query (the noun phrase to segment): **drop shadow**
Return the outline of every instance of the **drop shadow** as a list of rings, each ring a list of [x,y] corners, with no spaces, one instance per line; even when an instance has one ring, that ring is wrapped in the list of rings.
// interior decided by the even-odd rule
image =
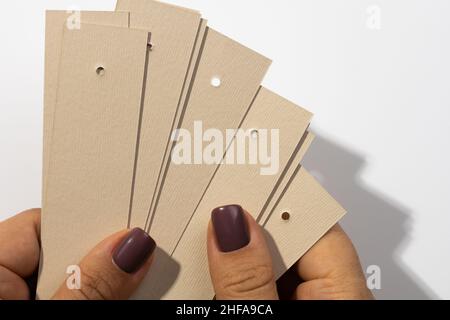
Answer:
[[[381,269],[381,290],[374,290],[373,292],[377,299],[389,300],[394,299],[437,299],[436,295],[430,289],[408,266],[401,261],[401,253],[411,240],[410,232],[413,221],[408,209],[392,200],[389,196],[370,187],[361,178],[361,174],[368,162],[363,156],[317,134],[316,138],[302,163],[320,182],[348,211],[347,216],[343,219],[342,224],[356,246],[365,271],[369,265],[378,265]]]
[[[36,283],[36,289],[35,287],[33,292],[30,287],[29,285],[31,295],[33,296],[33,299],[30,300],[41,300],[41,299],[38,293],[38,287],[40,279],[42,272],[44,262],[43,255],[42,245],[40,251],[40,256],[39,263],[37,268]]]
[[[133,297],[132,300],[162,300],[164,297],[174,284],[177,279],[181,269],[181,265],[168,254],[158,247],[154,254],[154,261],[148,275],[143,281]],[[160,276],[154,276],[156,275],[162,275]]]
[[[273,261],[275,274],[279,277],[283,274],[288,270],[288,268],[284,262],[281,254],[275,241],[270,233],[265,229],[263,229],[263,231],[267,245],[271,254],[272,259]]]
[[[291,300],[296,288],[301,282],[301,280],[297,272],[293,271],[294,267],[291,268],[284,263],[282,256],[275,241],[270,233],[266,229],[262,229],[272,258],[275,275],[277,279],[277,289],[279,296],[280,300]]]

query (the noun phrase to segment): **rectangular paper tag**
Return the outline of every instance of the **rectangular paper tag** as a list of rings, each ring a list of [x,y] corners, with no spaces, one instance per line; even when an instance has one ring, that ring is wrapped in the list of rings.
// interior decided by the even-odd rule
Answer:
[[[206,27],[198,12],[154,1],[138,2],[140,1],[118,1],[117,10],[130,11],[130,27],[152,31],[152,49],[149,62],[149,72],[146,87],[137,157],[133,197],[130,215],[130,226],[144,228],[148,217],[166,154],[168,150],[170,137],[180,113],[190,84],[203,38],[203,33]]]
[[[214,30],[208,28],[200,59],[188,100],[186,108],[183,113],[181,128],[191,134],[194,140],[195,128],[200,123],[204,129],[215,129],[223,132],[227,129],[237,129],[242,123],[260,87],[261,82],[270,64],[270,60],[234,41]],[[202,196],[205,192],[218,166],[205,164],[192,154],[191,165],[175,165],[172,160],[164,176],[155,202],[156,206],[150,220],[150,233],[157,242],[160,249],[156,253],[155,262],[150,273],[134,297],[138,299],[159,299],[171,284],[179,267],[177,263],[170,257]],[[214,83],[213,79],[220,79],[220,84]],[[223,157],[226,145],[221,152]]]
[[[172,257],[180,264],[181,268],[174,285],[166,296],[167,299],[189,298],[196,299],[199,294],[204,298],[211,298],[208,264],[206,254],[206,234],[211,212],[214,208],[228,204],[242,204],[256,219],[263,209],[265,203],[294,153],[298,149],[312,118],[312,114],[264,88],[261,88],[246,119],[241,127],[242,131],[237,133],[232,147],[228,150],[225,164],[221,165],[183,235]],[[252,149],[252,143],[258,145],[251,153],[259,155],[259,163],[255,165],[250,164],[240,165],[228,164],[230,152],[233,158],[238,158],[241,151],[240,141],[247,144],[246,148]],[[187,287],[196,288],[188,292],[184,292]],[[270,149],[270,156],[265,155]],[[252,157],[248,154],[247,162]],[[268,159],[272,160],[264,163]]]
[[[277,279],[279,278],[291,267],[347,213],[336,200],[331,197],[309,173],[302,167],[298,167],[292,179],[288,185],[265,226],[266,231],[267,241],[273,257],[275,275]],[[283,220],[283,213],[287,214]]]
[[[47,183],[47,194],[43,210],[45,221],[42,225],[42,254],[38,293],[39,299],[49,299],[64,281],[68,267],[78,263],[84,255],[105,237],[124,228],[127,222],[127,212],[129,207],[140,112],[147,58],[149,33],[144,31],[82,24],[79,30],[65,30],[62,45],[52,142]]]
[[[122,27],[128,27],[129,21],[129,17],[128,13],[122,12],[118,13],[112,12],[74,11],[75,12],[57,11],[46,11],[45,69],[44,109],[43,166],[43,199],[45,195],[49,153],[50,153],[52,136],[54,115],[56,106],[56,102],[58,79],[58,70],[60,63],[61,47],[64,29],[73,29],[80,28],[82,23]]]

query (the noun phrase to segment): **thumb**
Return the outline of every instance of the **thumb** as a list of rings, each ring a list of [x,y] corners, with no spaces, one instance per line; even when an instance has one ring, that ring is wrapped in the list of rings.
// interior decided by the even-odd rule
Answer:
[[[111,236],[100,243],[83,259],[79,265],[80,271],[80,286],[76,289],[70,289],[66,283],[63,283],[52,299],[59,300],[111,300],[128,299],[137,288],[149,270],[152,260],[152,256],[156,246],[155,241],[146,233],[142,230],[137,228],[132,230],[123,231]]]
[[[212,213],[212,218],[208,230],[208,253],[210,272],[217,300],[277,300],[278,298],[271,257],[261,228],[254,219],[239,206],[233,205],[215,209]]]

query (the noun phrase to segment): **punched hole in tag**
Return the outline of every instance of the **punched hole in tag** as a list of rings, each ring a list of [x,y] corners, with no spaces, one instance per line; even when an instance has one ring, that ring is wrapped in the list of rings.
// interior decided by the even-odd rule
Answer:
[[[283,221],[289,221],[291,217],[291,214],[288,212],[286,211],[282,213],[281,217]]]
[[[98,66],[96,69],[96,74],[99,76],[104,76],[105,74],[105,68],[102,66]]]
[[[259,138],[259,130],[257,129],[252,129],[251,131],[250,129],[250,134],[251,138],[255,139],[255,140]]]
[[[211,86],[213,86],[215,88],[219,88],[221,86],[222,82],[221,78],[217,76],[213,76],[215,77],[212,77],[211,82]]]

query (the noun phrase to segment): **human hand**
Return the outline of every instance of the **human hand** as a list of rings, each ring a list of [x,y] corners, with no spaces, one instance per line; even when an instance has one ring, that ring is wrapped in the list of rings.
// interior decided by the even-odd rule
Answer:
[[[278,291],[273,272],[271,257],[261,228],[249,213],[244,212],[240,206],[228,206],[214,210],[208,232],[208,254],[211,276],[217,300],[276,300],[280,297],[287,297],[296,300],[364,300],[373,299],[372,294],[366,285],[366,281],[355,249],[351,241],[338,224],[333,228],[310,250],[301,258],[298,262],[278,283]]]
[[[152,238],[139,228],[131,230],[124,230],[109,237],[96,246],[79,264],[81,272],[81,290],[69,290],[64,282],[52,298],[56,300],[105,300],[128,299],[136,289],[151,267],[152,257],[156,245]],[[36,276],[40,255],[40,209],[35,209],[20,214],[10,219],[0,223],[0,299],[17,300],[27,300],[33,296],[27,284],[29,277]]]
[[[287,294],[277,290],[272,268],[272,261],[261,228],[248,213],[241,214],[240,207],[232,206],[216,210],[208,230],[208,252],[211,275],[218,299],[263,299],[272,300]],[[69,290],[64,282],[52,299],[128,299],[150,269],[155,242],[141,230],[135,229],[131,231],[122,231],[104,240],[85,257],[80,264],[82,283],[82,290]],[[304,282],[297,284],[289,281],[295,288],[292,299],[369,299],[374,298],[365,285],[365,281],[356,252],[351,242],[340,227],[336,226],[315,245],[289,272],[285,280],[291,280],[292,273]],[[40,209],[25,212],[0,224],[0,299],[27,299],[31,296],[26,280],[36,274],[40,253],[39,239],[40,231]]]

